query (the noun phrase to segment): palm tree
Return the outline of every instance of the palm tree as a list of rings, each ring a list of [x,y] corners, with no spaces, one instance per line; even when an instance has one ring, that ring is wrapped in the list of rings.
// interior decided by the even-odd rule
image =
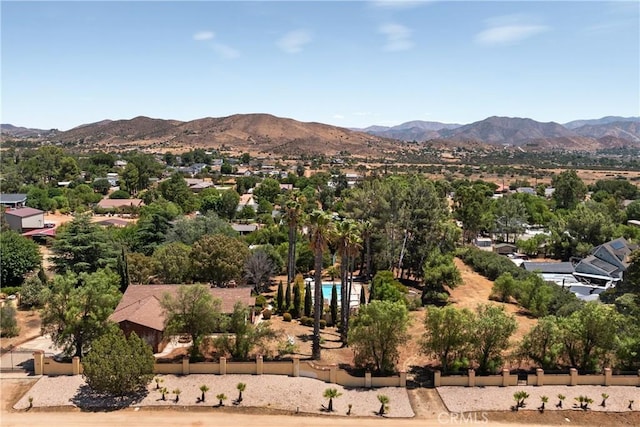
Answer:
[[[165,401],[166,399],[166,394],[168,393],[168,389],[165,387],[163,387],[157,391],[161,393],[161,400]]]
[[[356,222],[350,219],[345,219],[335,224],[337,249],[341,257],[340,267],[341,289],[341,321],[342,325],[341,332],[341,340],[344,345],[347,341],[347,319],[349,308],[348,279],[348,274],[350,263],[350,255],[352,254],[351,245],[357,226]]]
[[[314,313],[314,323],[312,353],[312,359],[319,360],[321,356],[320,337],[320,319],[323,307],[322,293],[322,275],[323,255],[325,250],[327,249],[331,227],[332,219],[330,215],[321,210],[315,209],[309,216],[309,229],[310,233],[311,247],[315,255],[315,266]]]
[[[216,395],[216,397],[219,401],[219,406],[224,406],[224,405],[223,401],[227,399],[227,396],[223,393]]]
[[[339,397],[343,394],[339,392],[338,391],[338,390],[334,388],[326,388],[324,392],[323,397],[329,399],[328,408],[327,410],[330,412],[333,412],[333,399]]]
[[[238,383],[236,387],[239,392],[239,394],[238,398],[236,402],[240,403],[243,399],[242,393],[246,390],[246,384],[241,382],[242,383]]]
[[[305,199],[302,195],[297,194],[293,194],[290,200],[285,203],[284,210],[284,218],[287,223],[289,228],[288,241],[288,254],[287,271],[288,283],[292,283],[295,275],[295,254],[297,238],[297,228],[302,216]]]
[[[541,401],[542,403],[540,407],[538,408],[541,413],[544,413],[545,407],[545,405],[548,401],[548,397],[546,396],[541,396]]]
[[[205,385],[201,385],[203,386],[200,386],[200,391],[202,392],[201,397],[201,402],[205,402],[205,394],[209,389],[209,387]]]
[[[380,410],[379,408],[378,415],[380,416],[384,416],[384,415],[389,409],[389,403],[390,401],[388,396],[384,395],[378,395],[377,397],[381,405]]]
[[[561,394],[558,394],[557,396],[559,400],[558,404],[556,404],[556,407],[562,409],[563,405],[563,402],[565,399],[567,397]]]
[[[156,377],[155,376],[154,380],[156,384],[156,389],[159,390],[160,388],[160,382],[161,384],[164,380],[162,378]]]
[[[181,390],[179,388],[175,388],[172,393],[176,396],[175,399],[175,403],[178,403],[179,401],[179,395],[181,394]]]
[[[606,408],[606,400],[608,399],[609,395],[605,393],[602,393],[601,396],[603,399],[601,404],[599,405]]]

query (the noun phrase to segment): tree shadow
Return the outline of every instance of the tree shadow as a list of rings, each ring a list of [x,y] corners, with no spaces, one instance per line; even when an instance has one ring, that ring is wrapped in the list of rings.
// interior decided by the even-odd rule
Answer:
[[[113,411],[125,408],[140,402],[148,395],[148,390],[144,390],[131,394],[123,396],[115,396],[110,394],[98,392],[94,390],[86,384],[79,387],[78,392],[69,400],[79,408],[86,411]]]

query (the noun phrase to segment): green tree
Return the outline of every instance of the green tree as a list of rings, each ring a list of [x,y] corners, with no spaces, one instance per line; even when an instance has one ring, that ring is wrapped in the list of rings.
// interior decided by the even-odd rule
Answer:
[[[614,307],[596,302],[589,302],[566,318],[560,320],[561,337],[566,358],[570,365],[580,370],[593,370],[600,364],[607,366],[612,357],[621,325],[621,319]]]
[[[292,298],[291,291],[291,284],[289,283],[287,283],[285,295],[285,306],[283,309],[284,312],[288,311],[291,307],[291,296]]]
[[[108,267],[115,268],[120,249],[112,240],[106,230],[98,225],[92,222],[87,214],[77,215],[72,221],[60,226],[51,249],[53,254],[52,259],[56,272],[63,273],[70,271],[75,273],[88,272],[93,272],[101,268]]]
[[[92,188],[97,192],[103,195],[104,195],[108,194],[109,190],[111,187],[110,182],[105,178],[99,178],[101,179],[96,179],[92,184]]]
[[[563,209],[573,209],[586,196],[587,188],[583,181],[578,176],[575,170],[566,170],[552,178],[552,185],[555,189],[552,197],[555,202],[557,207]]]
[[[335,284],[332,287],[330,306],[331,319],[333,326],[337,325],[338,321],[338,303],[337,288]]]
[[[137,166],[133,163],[128,163],[125,168],[121,176],[121,182],[120,180],[121,187],[130,193],[136,195],[138,191],[142,189],[140,186],[140,174]]]
[[[272,204],[275,203],[277,198],[280,193],[280,183],[276,180],[272,178],[265,178],[255,189],[253,195],[259,200],[265,200]]]
[[[539,319],[538,323],[524,336],[520,343],[516,353],[520,358],[531,360],[544,370],[549,370],[557,368],[561,357],[563,348],[561,340],[561,332],[558,319],[554,316],[548,316],[543,318]]]
[[[169,336],[179,334],[188,334],[192,340],[192,345],[190,351],[190,358],[193,362],[200,358],[200,346],[203,336],[221,330],[222,319],[221,308],[221,301],[212,297],[208,286],[202,285],[179,285],[174,295],[165,292],[160,303],[166,314],[165,334]]]
[[[127,272],[129,277],[130,283],[141,284],[149,284],[157,273],[158,269],[158,265],[154,258],[137,252],[134,252],[126,254],[127,266]]]
[[[429,255],[423,267],[424,284],[422,300],[425,304],[433,302],[439,303],[443,301],[441,295],[447,296],[445,292],[445,286],[453,289],[461,283],[461,276],[459,271],[453,261],[453,256],[446,254],[442,254],[439,249],[435,249]]]
[[[66,353],[81,357],[91,346],[92,342],[104,333],[108,325],[108,319],[115,308],[121,296],[118,290],[119,278],[115,273],[105,269],[92,273],[81,273],[77,275],[71,272],[55,276],[50,288],[43,290],[42,300],[45,304],[42,313],[42,328],[44,333],[50,334],[53,342],[59,347],[63,347]]]
[[[198,202],[194,194],[189,187],[185,179],[181,174],[176,172],[167,180],[161,182],[159,188],[161,195],[167,200],[175,203],[186,213],[192,212],[196,210],[198,206]]]
[[[234,310],[229,319],[228,328],[232,334],[226,334],[220,337],[216,342],[218,347],[231,354],[234,360],[247,360],[251,351],[255,348],[263,346],[267,341],[276,337],[275,333],[271,328],[269,322],[262,322],[256,325],[249,321],[250,313],[248,307],[239,302],[234,305]]]
[[[510,297],[515,295],[517,285],[516,281],[511,274],[507,272],[500,275],[495,281],[492,288],[492,295],[497,296],[500,301],[504,302],[508,302]]]
[[[207,235],[198,240],[193,246],[190,255],[196,278],[201,280],[210,281],[218,285],[223,285],[232,280],[238,280],[241,278],[245,263],[250,254],[249,250],[245,243],[235,238],[229,237],[222,235]]]
[[[0,307],[0,337],[13,337],[18,335],[20,330],[17,323],[16,314],[16,310],[14,306],[10,304],[6,304]]]
[[[187,245],[191,245],[206,235],[222,234],[231,237],[237,237],[238,233],[231,227],[229,223],[221,218],[213,212],[209,212],[205,215],[201,215],[194,218],[190,218],[186,216],[179,217],[174,223],[173,227],[166,233],[166,242],[180,242]]]
[[[302,311],[302,302],[301,289],[301,285],[297,283],[294,283],[293,288],[293,302],[294,318],[299,318]]]
[[[517,328],[517,325],[514,317],[507,314],[502,306],[488,305],[479,305],[477,309],[477,318],[473,326],[471,335],[472,339],[473,356],[478,364],[480,373],[487,373],[497,369],[502,359],[502,354],[508,347],[510,338]]]
[[[382,270],[377,272],[372,281],[371,286],[370,301],[375,300],[382,300],[405,303],[405,295],[407,292],[407,288],[394,278],[392,271]]]
[[[46,286],[37,275],[34,275],[25,280],[21,286],[20,295],[20,305],[23,307],[33,308],[34,307],[40,307],[42,303],[41,296],[42,291],[44,290]]]
[[[516,198],[507,196],[496,200],[494,206],[496,231],[501,234],[504,241],[508,242],[516,240],[517,235],[523,232],[527,217],[526,205],[520,200]]]
[[[279,314],[285,311],[284,308],[284,295],[283,284],[281,280],[280,279],[277,290],[276,304],[276,308]]]
[[[458,309],[452,306],[442,307],[443,308],[431,307],[427,308],[424,324],[425,324],[425,331],[421,345],[422,352],[428,356],[437,357],[444,373],[447,374],[453,362],[465,358],[470,351],[470,343],[472,339],[473,324],[475,320],[475,314],[466,309]]]
[[[58,181],[72,181],[76,179],[80,174],[80,169],[76,161],[73,157],[65,156],[60,161],[60,165],[57,173],[57,177]]]
[[[287,272],[288,281],[290,284],[293,280],[295,275],[296,256],[297,228],[302,216],[303,212],[302,208],[305,203],[304,197],[295,193],[292,193],[291,198],[284,204],[283,211],[283,217],[288,226],[288,249]]]
[[[369,304],[360,308],[358,314],[353,320],[349,333],[348,341],[354,352],[356,365],[364,367],[373,367],[377,372],[384,373],[393,372],[399,356],[398,349],[399,345],[407,340],[407,329],[409,322],[408,310],[402,302],[374,301]]]
[[[35,242],[22,236],[14,231],[3,231],[0,235],[0,286],[15,286],[19,285],[23,282],[25,274],[37,268],[41,263],[41,257],[38,246]]]
[[[319,360],[321,356],[320,339],[320,319],[323,308],[323,301],[321,296],[322,288],[322,277],[323,255],[327,248],[331,231],[332,216],[320,210],[314,210],[309,216],[309,226],[310,244],[314,254],[315,281],[314,296],[314,328],[313,333],[312,356],[313,360]]]
[[[179,242],[174,242],[159,246],[153,253],[152,258],[155,262],[157,273],[164,283],[173,284],[182,284],[191,280],[191,261],[190,257],[191,247]]]
[[[83,358],[83,376],[90,387],[97,392],[112,394],[118,396],[129,395],[144,390],[153,377],[153,369],[155,361],[151,347],[133,332],[127,338],[121,329],[114,325],[102,336],[96,339],[91,346],[91,351]]]
[[[305,289],[304,302],[304,316],[309,317],[311,317],[312,313],[313,299],[312,294],[311,283],[307,282]]]

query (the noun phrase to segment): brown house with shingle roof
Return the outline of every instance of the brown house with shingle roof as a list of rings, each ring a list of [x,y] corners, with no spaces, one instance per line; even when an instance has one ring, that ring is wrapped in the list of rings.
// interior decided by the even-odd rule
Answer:
[[[117,323],[127,336],[133,331],[152,346],[154,353],[160,352],[165,347],[164,332],[166,316],[160,303],[165,292],[175,296],[180,285],[129,285],[115,310],[110,317],[111,321]],[[242,287],[238,288],[210,288],[210,293],[213,297],[222,301],[221,308],[223,313],[229,314],[233,312],[234,305],[238,302],[250,306],[254,306],[254,299],[251,295],[251,287]]]

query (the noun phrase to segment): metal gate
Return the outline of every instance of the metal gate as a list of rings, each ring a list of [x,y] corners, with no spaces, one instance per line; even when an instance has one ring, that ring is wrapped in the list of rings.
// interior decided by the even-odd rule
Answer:
[[[21,348],[17,348],[4,352],[0,358],[0,372],[21,372],[33,374],[34,370],[34,363],[33,354],[35,350]]]

